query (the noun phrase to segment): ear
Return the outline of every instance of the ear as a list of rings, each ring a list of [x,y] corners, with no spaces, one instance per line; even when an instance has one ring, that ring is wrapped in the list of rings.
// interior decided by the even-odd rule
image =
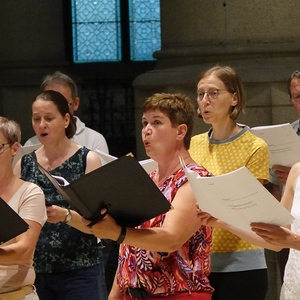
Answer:
[[[80,98],[78,97],[76,97],[73,102],[73,106],[74,112],[78,110],[80,103]]]
[[[231,102],[231,106],[236,106],[238,104],[238,100],[236,92],[232,94],[234,95],[233,96]]]
[[[177,139],[182,140],[183,140],[187,132],[188,128],[186,124],[180,124],[179,126],[178,124],[177,131]]]
[[[65,128],[67,128],[70,122],[70,114],[68,113],[66,113],[64,118],[65,122]]]
[[[14,157],[18,154],[20,147],[20,143],[16,142],[11,146],[12,156],[13,157]]]

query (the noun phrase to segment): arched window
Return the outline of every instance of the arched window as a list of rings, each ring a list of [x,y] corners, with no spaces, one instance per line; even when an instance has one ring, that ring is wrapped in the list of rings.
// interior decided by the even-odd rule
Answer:
[[[153,52],[160,49],[161,45],[160,18],[160,0],[71,0],[72,14],[72,29],[73,51],[73,60],[75,63],[98,62],[110,62],[126,60],[137,61],[153,60]]]

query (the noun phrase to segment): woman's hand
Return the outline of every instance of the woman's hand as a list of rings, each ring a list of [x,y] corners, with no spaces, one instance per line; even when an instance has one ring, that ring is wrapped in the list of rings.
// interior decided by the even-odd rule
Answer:
[[[295,246],[294,244],[297,239],[297,235],[296,235],[288,229],[280,226],[262,223],[251,223],[251,228],[253,232],[254,232],[262,238],[267,242],[273,245],[279,246],[283,248],[292,248]]]
[[[197,211],[196,209],[197,215],[197,216],[201,221],[202,225],[213,227],[216,227],[220,225],[220,221],[216,218],[212,216],[208,213],[204,212],[200,209],[198,205],[197,206]]]
[[[279,181],[282,185],[286,185],[287,178],[289,173],[291,169],[291,167],[289,167],[278,165],[274,165],[272,168],[274,172],[278,178]]]
[[[47,218],[48,216],[47,222],[52,223],[56,223],[65,221],[67,210],[66,208],[63,208],[59,206],[56,205],[46,206],[47,212]]]
[[[118,238],[120,234],[121,230],[121,228],[114,220],[110,215],[106,215],[105,216],[106,210],[107,209],[102,209],[100,213],[102,214],[100,215],[105,215],[101,220],[95,224],[91,226],[89,226],[91,222],[91,220],[89,220],[82,218],[82,221],[91,234],[95,235],[97,238],[104,239],[110,239],[116,241]]]

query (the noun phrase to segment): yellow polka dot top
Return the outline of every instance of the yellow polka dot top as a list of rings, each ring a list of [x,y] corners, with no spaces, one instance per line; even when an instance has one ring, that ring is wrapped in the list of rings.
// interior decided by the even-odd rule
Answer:
[[[264,140],[252,134],[246,125],[236,136],[224,141],[215,141],[209,138],[211,131],[194,136],[191,141],[190,152],[191,156],[199,165],[203,166],[215,176],[221,175],[233,171],[245,165],[257,179],[269,180],[269,160],[268,147]],[[240,251],[257,249],[259,248],[241,239],[235,235],[221,228],[215,228],[213,231],[213,242],[212,253],[236,252]]]

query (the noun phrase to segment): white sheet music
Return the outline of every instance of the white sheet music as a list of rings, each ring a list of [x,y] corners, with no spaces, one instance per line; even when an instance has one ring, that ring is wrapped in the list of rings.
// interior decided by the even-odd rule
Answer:
[[[274,125],[264,126],[260,126],[251,128],[250,131],[257,136],[265,140],[268,145],[269,150],[270,162],[270,167],[276,164],[277,165],[289,166],[290,167],[295,163],[300,161],[300,139],[289,123]]]
[[[286,208],[280,204],[276,198],[258,181],[246,167],[243,167],[234,171],[223,175],[212,177],[200,177],[199,174],[191,170],[184,166],[185,173],[191,186],[200,209],[225,222],[239,228],[246,230],[250,230],[250,222],[260,222],[279,225],[286,225],[291,223],[293,218]]]

